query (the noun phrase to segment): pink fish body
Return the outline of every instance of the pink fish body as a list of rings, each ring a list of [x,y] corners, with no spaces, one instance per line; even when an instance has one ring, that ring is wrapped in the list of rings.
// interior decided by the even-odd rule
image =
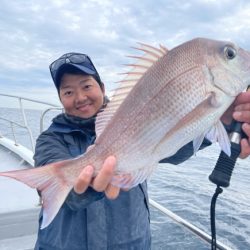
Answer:
[[[87,152],[77,158],[55,163],[32,169],[0,173],[0,175],[14,178],[28,185],[41,191],[43,202],[43,219],[42,228],[48,226],[57,213],[74,184],[77,177],[84,167],[90,164],[94,166],[97,173],[105,159],[112,154],[117,158],[116,175],[113,180],[113,184],[122,187],[130,188],[142,182],[150,176],[152,172],[157,166],[159,161],[174,154],[183,146],[193,140],[194,150],[198,150],[205,136],[212,141],[217,141],[226,153],[230,155],[230,143],[226,131],[219,119],[239,93],[245,90],[250,83],[250,53],[238,47],[234,43],[198,38],[187,42],[168,51],[165,47],[156,48],[143,44],[138,48],[146,53],[132,66],[133,68],[122,82],[105,110],[98,115],[96,123],[96,130],[97,138],[94,144],[88,148]]]

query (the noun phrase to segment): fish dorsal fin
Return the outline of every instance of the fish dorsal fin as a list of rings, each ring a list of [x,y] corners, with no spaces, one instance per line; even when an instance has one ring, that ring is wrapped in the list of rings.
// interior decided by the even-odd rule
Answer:
[[[95,127],[97,137],[100,135],[107,125],[121,104],[128,95],[132,89],[137,83],[149,68],[160,58],[164,56],[168,51],[165,47],[161,45],[157,48],[143,43],[138,43],[140,47],[133,48],[145,52],[143,56],[127,56],[129,57],[137,59],[137,63],[125,65],[133,68],[128,72],[122,74],[126,75],[124,79],[118,82],[120,85],[115,91],[113,95],[110,99],[111,99],[104,111],[99,113],[96,120],[96,129]]]

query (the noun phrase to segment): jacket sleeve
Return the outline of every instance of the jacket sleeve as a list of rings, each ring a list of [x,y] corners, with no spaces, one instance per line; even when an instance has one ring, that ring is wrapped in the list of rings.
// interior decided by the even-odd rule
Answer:
[[[193,142],[190,142],[184,146],[180,149],[178,150],[176,154],[172,156],[161,160],[159,163],[168,163],[176,165],[181,163],[185,161],[191,157],[194,153],[193,146]],[[206,147],[211,145],[211,142],[206,139],[205,138],[199,150],[203,149]]]
[[[34,156],[35,166],[42,166],[51,163],[72,158],[72,156],[70,153],[66,144],[63,140],[61,136],[57,135],[56,133],[44,132],[39,137],[36,143],[36,147]],[[73,210],[75,210],[86,207],[93,202],[99,200],[104,197],[104,192],[97,192],[89,187],[84,193],[79,195],[72,189],[64,202]]]

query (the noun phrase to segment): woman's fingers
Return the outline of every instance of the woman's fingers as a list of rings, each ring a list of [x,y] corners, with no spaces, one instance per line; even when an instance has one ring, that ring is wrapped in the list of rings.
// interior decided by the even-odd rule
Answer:
[[[74,191],[79,194],[80,194],[86,191],[86,190],[90,184],[92,180],[94,172],[94,168],[93,167],[89,165],[84,168],[77,179],[77,180],[74,186]]]
[[[116,199],[118,196],[120,192],[120,188],[112,185],[113,184],[109,184],[106,189],[105,192],[106,197],[110,199]]]
[[[92,186],[96,191],[100,192],[105,191],[111,181],[112,177],[113,177],[116,163],[116,158],[113,156],[109,156],[104,162],[103,166],[102,167],[96,177],[93,179]]]

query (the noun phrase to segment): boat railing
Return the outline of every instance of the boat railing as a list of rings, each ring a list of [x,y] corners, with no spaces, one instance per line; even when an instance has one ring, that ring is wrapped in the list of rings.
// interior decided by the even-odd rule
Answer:
[[[9,123],[11,127],[12,137],[14,140],[15,145],[18,146],[17,137],[16,138],[15,128],[16,126],[24,129],[28,132],[29,138],[31,145],[31,149],[33,153],[35,149],[35,144],[34,137],[32,133],[32,131],[28,124],[24,106],[23,103],[25,101],[32,102],[37,104],[41,104],[46,106],[48,107],[44,110],[40,119],[40,132],[42,132],[44,127],[44,117],[47,112],[51,110],[62,110],[62,108],[58,105],[47,102],[37,100],[29,98],[13,95],[11,95],[0,93],[0,96],[2,96],[17,99],[18,101],[18,108],[20,111],[22,116],[23,124],[14,121],[3,117],[0,117],[0,119],[5,121]]]
[[[189,222],[185,220],[165,207],[161,205],[155,201],[151,199],[149,199],[149,202],[151,206],[155,208],[166,216],[168,216],[171,220],[176,222],[179,225],[183,227],[192,233],[199,237],[204,241],[209,244],[211,244],[212,239],[210,235],[200,229]],[[232,249],[221,242],[217,240],[216,243],[216,249],[221,250],[232,250]]]
[[[48,112],[53,111],[59,110],[63,111],[64,109],[60,107],[54,107],[52,108],[48,108],[44,110],[40,118],[40,132],[41,134],[44,130],[44,120],[45,116]]]
[[[10,124],[11,128],[12,136],[14,140],[14,142],[16,146],[18,145],[15,133],[15,126],[25,129],[27,129],[27,127],[17,122],[1,117],[0,116],[0,120],[6,121],[6,122]],[[29,132],[30,137],[32,146],[33,149],[33,138],[30,136],[32,136],[32,132],[30,130]],[[4,136],[0,134],[0,137],[2,137]]]

